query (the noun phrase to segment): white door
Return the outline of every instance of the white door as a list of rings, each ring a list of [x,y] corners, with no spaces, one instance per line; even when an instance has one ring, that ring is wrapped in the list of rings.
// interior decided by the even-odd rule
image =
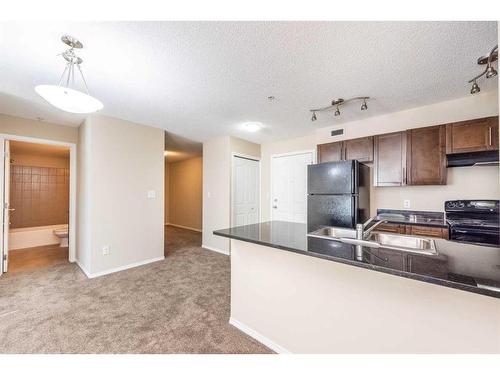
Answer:
[[[8,268],[8,249],[9,229],[10,211],[14,209],[9,208],[10,198],[10,145],[8,140],[4,140],[4,158],[3,163],[4,163],[3,190],[3,197],[2,201],[3,205],[2,226],[2,237],[3,237],[1,242],[2,246],[2,273],[7,272]]]
[[[271,214],[272,220],[278,220],[305,223],[307,222],[307,165],[313,164],[313,151],[290,155],[276,156],[272,156],[271,197],[272,209]]]
[[[238,226],[256,223],[260,221],[260,195],[259,191],[260,179],[260,161],[237,156],[233,156],[232,211],[232,221],[231,226]]]

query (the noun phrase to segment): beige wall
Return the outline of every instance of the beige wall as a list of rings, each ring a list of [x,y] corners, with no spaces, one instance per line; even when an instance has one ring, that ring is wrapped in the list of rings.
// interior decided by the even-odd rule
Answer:
[[[262,144],[262,220],[270,220],[270,155],[298,151],[309,149],[315,149],[317,144],[403,130],[476,118],[498,115],[498,92],[481,94],[389,114],[365,119],[327,128],[318,129],[307,136],[300,138]],[[371,210],[373,215],[378,208],[403,209],[403,200],[408,198],[411,202],[411,209],[422,210],[443,211],[443,204],[446,199],[489,198],[497,199],[500,195],[498,166],[480,167],[448,168],[448,184],[444,186],[386,187],[371,188]],[[331,137],[330,130],[344,128],[344,135],[340,137]]]
[[[231,252],[231,323],[279,352],[304,353],[396,354],[405,353],[500,353],[500,299],[485,296],[360,268],[312,257],[239,241],[232,241]],[[492,259],[497,259],[499,255],[493,254]]]
[[[168,165],[167,160],[165,156],[164,167],[164,176],[165,180],[164,181],[164,216],[165,224],[166,224],[170,222],[169,204],[170,197],[169,199],[170,186],[169,188],[170,182],[169,163]]]
[[[164,250],[164,185],[164,134],[163,130],[109,117],[95,115],[88,118],[80,130],[79,187],[78,260],[92,277],[97,275],[163,258]],[[151,190],[156,192],[156,199],[148,199],[147,194]],[[110,245],[110,253],[103,256],[102,247]]]
[[[231,158],[233,153],[238,153],[256,157],[260,157],[261,151],[260,145],[233,137],[225,136],[212,139],[203,143],[203,237],[202,241],[204,247],[217,251],[228,254],[230,249],[230,244],[228,239],[212,235],[214,230],[226,228],[230,226],[231,173]]]
[[[48,139],[58,141],[72,143],[78,143],[78,135],[79,131],[77,127],[64,126],[47,122],[43,122],[0,114],[0,134],[8,134],[38,138]]]
[[[202,230],[202,187],[203,157],[197,157],[177,162],[168,163],[168,173],[169,187],[168,204],[169,216],[168,223],[198,230]]]

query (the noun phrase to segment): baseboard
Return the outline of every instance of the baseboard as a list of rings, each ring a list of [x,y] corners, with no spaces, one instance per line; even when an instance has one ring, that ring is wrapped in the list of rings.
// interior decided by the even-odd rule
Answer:
[[[244,324],[235,319],[230,316],[229,323],[238,329],[256,340],[270,349],[279,354],[291,354],[291,352],[276,343],[263,335]]]
[[[165,223],[165,225],[176,227],[193,231],[200,232],[201,234],[202,230],[200,229],[194,228],[180,225],[169,223]]]
[[[84,267],[82,265],[79,261],[76,261],[77,264],[88,278],[94,278],[121,271],[133,268],[151,263],[158,261],[164,260],[166,258],[163,256],[159,257],[148,259],[138,262],[133,263],[123,266],[113,268],[95,273],[91,273]]]
[[[226,255],[230,255],[229,251],[224,250],[209,246],[202,244],[202,248],[216,252]]]

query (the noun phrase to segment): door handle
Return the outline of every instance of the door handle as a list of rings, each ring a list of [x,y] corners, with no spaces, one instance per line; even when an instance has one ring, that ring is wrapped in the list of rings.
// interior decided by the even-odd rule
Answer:
[[[9,211],[15,211],[15,208],[8,208],[10,209],[6,209]]]

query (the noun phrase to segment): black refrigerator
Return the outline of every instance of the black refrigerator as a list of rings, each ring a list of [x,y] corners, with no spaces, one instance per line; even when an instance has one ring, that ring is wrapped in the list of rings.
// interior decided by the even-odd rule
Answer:
[[[308,182],[307,217],[308,233],[316,230],[323,226],[331,226],[355,228],[356,224],[364,222],[369,219],[370,203],[370,174],[369,167],[355,160],[342,161],[308,165]]]

